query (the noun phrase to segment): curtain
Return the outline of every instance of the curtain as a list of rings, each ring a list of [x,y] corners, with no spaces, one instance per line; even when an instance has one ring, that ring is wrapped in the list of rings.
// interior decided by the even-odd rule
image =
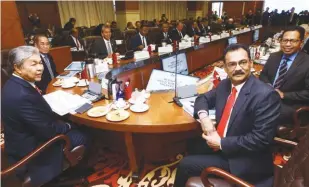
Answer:
[[[91,26],[95,26],[101,23],[105,23],[107,21],[111,21],[115,20],[115,14],[114,10],[113,3],[112,1],[58,1],[58,7],[62,26],[64,26],[69,20],[72,17],[76,18],[76,22],[75,26],[85,26],[89,27]]]
[[[187,1],[140,1],[139,3],[140,17],[141,20],[146,20],[161,19],[161,14],[165,14],[168,19],[171,20],[176,20],[183,19],[187,17]]]

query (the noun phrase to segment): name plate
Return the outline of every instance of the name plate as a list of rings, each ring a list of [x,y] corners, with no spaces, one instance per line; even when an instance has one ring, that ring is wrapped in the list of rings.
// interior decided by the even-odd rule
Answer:
[[[156,91],[171,90],[175,90],[175,73],[168,72],[160,70],[154,69],[153,68],[146,90],[149,91]],[[182,86],[196,84],[199,79],[200,78],[185,75],[179,74],[177,74],[177,87],[181,87]]]

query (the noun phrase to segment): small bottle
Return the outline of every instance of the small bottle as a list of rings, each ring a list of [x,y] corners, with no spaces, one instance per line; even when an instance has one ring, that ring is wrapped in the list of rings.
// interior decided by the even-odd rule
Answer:
[[[149,53],[150,56],[152,51],[151,49],[151,46],[149,44],[147,49]]]
[[[117,63],[117,57],[116,53],[113,53],[112,56],[113,65],[116,65]]]
[[[128,79],[125,83],[124,87],[124,91],[125,99],[128,100],[131,98],[132,92],[132,87],[130,81],[130,79]]]
[[[121,82],[117,85],[119,85],[118,90],[116,96],[116,100],[118,100],[120,98],[124,99],[125,96],[124,93],[123,89],[121,87],[122,82]]]

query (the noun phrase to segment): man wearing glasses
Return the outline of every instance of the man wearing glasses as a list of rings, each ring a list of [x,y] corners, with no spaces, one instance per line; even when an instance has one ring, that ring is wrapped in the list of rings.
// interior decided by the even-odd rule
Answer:
[[[203,132],[202,137],[193,142],[189,145],[192,154],[182,159],[177,169],[175,180],[174,187],[184,187],[188,178],[194,176],[199,176],[204,169],[208,167],[217,167],[229,172],[253,184],[257,187],[271,187],[273,182],[273,168],[271,146],[277,127],[277,120],[280,114],[280,98],[276,91],[256,78],[251,73],[252,64],[249,48],[241,44],[233,44],[228,46],[224,53],[224,68],[227,73],[229,78],[221,81],[217,88],[198,96],[195,102],[194,111],[194,117],[200,119]],[[217,124],[218,125],[214,125],[208,116],[208,110],[215,107]]]
[[[293,124],[293,114],[298,107],[303,106],[309,105],[309,56],[305,53],[301,51],[301,47],[303,42],[305,30],[301,27],[297,26],[288,29],[283,32],[281,42],[280,40],[281,50],[282,51],[271,54],[262,71],[260,76],[260,80],[272,86],[277,91],[281,98],[282,102],[281,112],[280,117],[280,125]]]
[[[44,68],[41,80],[42,81],[36,82],[37,87],[41,90],[43,94],[46,92],[46,88],[53,78],[55,78],[58,74],[56,71],[56,66],[51,55],[49,55],[50,45],[48,38],[44,35],[37,35],[34,40],[35,42],[35,47],[38,48],[43,65]]]

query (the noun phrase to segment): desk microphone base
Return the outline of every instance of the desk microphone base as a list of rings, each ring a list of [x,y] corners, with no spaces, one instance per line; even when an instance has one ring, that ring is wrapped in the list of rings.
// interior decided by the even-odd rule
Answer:
[[[179,97],[174,97],[173,100],[173,102],[179,106],[180,107],[182,107],[184,105],[180,102]]]

